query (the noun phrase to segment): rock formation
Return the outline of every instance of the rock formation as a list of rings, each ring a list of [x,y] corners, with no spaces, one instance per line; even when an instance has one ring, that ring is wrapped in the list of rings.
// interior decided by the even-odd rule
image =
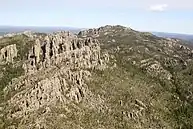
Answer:
[[[16,44],[12,44],[14,45],[9,45],[5,47],[0,50],[0,60],[1,64],[3,61],[4,63],[13,62],[13,60],[16,56],[17,58],[17,51]]]
[[[102,27],[90,29],[81,31],[77,34],[81,37],[99,37],[101,33],[105,34],[106,35],[110,32],[114,32],[114,33],[121,30],[127,30],[127,31],[132,29],[128,28],[118,25],[115,26],[107,25]]]
[[[79,38],[75,35],[68,32],[59,32],[52,34],[48,35],[44,38],[40,37],[36,39],[34,44],[28,54],[28,59],[24,62],[23,67],[25,71],[25,76],[15,80],[9,86],[6,91],[7,95],[14,91],[16,93],[8,102],[9,107],[11,107],[6,117],[11,120],[15,118],[24,119],[28,114],[32,114],[36,113],[39,109],[60,104],[64,105],[71,102],[76,103],[80,103],[84,98],[84,97],[89,95],[90,93],[85,82],[88,80],[91,75],[90,70],[95,69],[104,69],[107,61],[108,63],[108,55],[107,53],[101,56],[101,52],[100,47],[98,40],[91,38]],[[9,57],[5,60],[11,60],[12,62],[15,52],[12,47],[8,46],[10,48],[8,52]],[[4,50],[8,50],[4,48],[2,51]]]
[[[100,57],[100,48],[99,43],[96,39],[90,38],[86,38],[84,39],[78,38],[74,35],[73,35],[68,32],[60,32],[62,33],[58,33],[51,35],[46,36],[44,39],[36,39],[36,41],[28,56],[28,59],[24,65],[24,66],[26,73],[30,73],[43,68],[47,68],[51,66],[60,65],[65,62],[65,64],[72,68],[80,68],[78,69],[85,68],[95,68],[97,65],[102,63],[102,61]]]
[[[193,128],[192,118],[193,86],[192,76],[193,74],[193,49],[179,39],[166,39],[155,36],[149,33],[138,32],[126,27],[119,26],[108,26],[81,31],[78,35],[67,32],[57,32],[50,34],[35,33],[29,32],[7,35],[0,39],[2,43],[0,53],[0,87],[2,90],[0,92],[0,128],[11,129],[88,129],[108,129],[122,128],[125,129],[143,129],[150,128],[154,129],[161,128]]]

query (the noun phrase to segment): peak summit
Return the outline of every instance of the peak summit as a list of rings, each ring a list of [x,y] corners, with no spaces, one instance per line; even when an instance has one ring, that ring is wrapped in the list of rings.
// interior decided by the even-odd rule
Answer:
[[[119,25],[105,25],[107,26],[103,26],[98,28],[89,29],[81,31],[77,34],[80,36],[84,36],[82,37],[91,36],[98,37],[99,35],[104,33],[107,32],[114,32],[115,33],[119,31],[119,32],[122,31],[133,31],[131,30],[133,29],[129,28]]]

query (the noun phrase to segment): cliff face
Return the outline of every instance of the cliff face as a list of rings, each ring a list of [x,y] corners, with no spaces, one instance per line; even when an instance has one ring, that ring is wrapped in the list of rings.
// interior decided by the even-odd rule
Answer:
[[[28,32],[16,34],[11,34],[1,37],[0,42],[0,124],[0,128],[13,129],[76,129],[94,129],[98,128],[103,129],[109,128],[112,129],[127,128],[131,129],[162,128],[193,128],[192,118],[193,114],[192,110],[193,94],[192,86],[193,64],[193,49],[182,41],[175,39],[169,39],[159,38],[149,33],[138,32],[126,27],[108,25],[103,27],[81,31],[76,35],[69,32],[56,32],[52,34],[45,34]]]
[[[28,59],[24,66],[27,74],[28,73],[33,72],[39,69],[46,68],[51,67],[49,66],[61,65],[61,63],[65,62],[65,64],[72,68],[80,68],[78,69],[85,68],[95,68],[98,64],[102,64],[102,60],[100,56],[100,47],[99,43],[96,39],[90,38],[80,39],[82,38],[77,38],[76,36],[69,33],[61,32],[63,33],[57,33],[53,35],[49,35],[42,39],[36,39],[35,43],[33,47],[28,56]]]

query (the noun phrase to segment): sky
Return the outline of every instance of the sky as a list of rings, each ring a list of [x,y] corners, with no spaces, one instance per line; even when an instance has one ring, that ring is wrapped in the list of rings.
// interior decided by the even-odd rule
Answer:
[[[57,26],[68,27],[89,28],[93,28],[102,26],[107,25],[122,25],[134,29],[142,31],[151,31],[168,32],[189,34],[193,34],[193,0],[99,0],[95,1],[89,0],[0,0],[0,25],[17,26]]]

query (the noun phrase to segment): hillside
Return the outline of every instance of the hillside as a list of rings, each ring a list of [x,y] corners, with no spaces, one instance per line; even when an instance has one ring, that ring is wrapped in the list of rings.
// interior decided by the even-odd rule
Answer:
[[[167,38],[168,39],[157,37],[149,33],[140,32],[119,25],[115,26],[108,25],[99,28],[86,30],[80,32],[76,35],[69,32],[57,32],[50,34],[28,32],[8,35],[0,39],[0,86],[1,90],[0,111],[0,128],[11,129],[111,129],[185,129],[189,129],[193,128],[193,62],[193,50],[191,46],[180,40]]]

